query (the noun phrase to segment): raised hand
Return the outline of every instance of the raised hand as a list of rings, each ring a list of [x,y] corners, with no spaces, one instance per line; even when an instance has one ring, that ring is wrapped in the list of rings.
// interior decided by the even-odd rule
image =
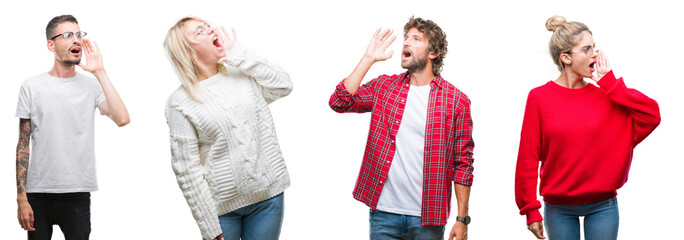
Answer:
[[[99,47],[96,42],[93,41],[93,44],[91,44],[91,41],[87,39],[83,39],[81,44],[82,50],[84,54],[86,59],[86,63],[82,62],[78,64],[83,70],[90,72],[94,74],[95,72],[100,70],[104,70],[104,68],[101,54],[99,50]]]
[[[592,76],[592,79],[597,82],[606,74],[611,71],[611,68],[608,59],[605,55],[603,51],[599,51],[598,54],[595,66],[596,72],[596,76]]]
[[[237,41],[237,36],[234,28],[230,29],[232,30],[232,39],[226,30],[222,25],[218,31],[217,30],[218,42],[219,46],[221,47],[225,54],[225,56],[219,59],[219,63],[225,62],[227,60],[230,53],[233,47]]]
[[[391,45],[396,38],[396,36],[392,36],[393,30],[389,29],[382,30],[381,28],[378,28],[374,34],[368,46],[364,57],[369,58],[373,60],[373,62],[382,61],[386,60],[392,57],[394,51],[392,50],[386,52],[387,48]]]

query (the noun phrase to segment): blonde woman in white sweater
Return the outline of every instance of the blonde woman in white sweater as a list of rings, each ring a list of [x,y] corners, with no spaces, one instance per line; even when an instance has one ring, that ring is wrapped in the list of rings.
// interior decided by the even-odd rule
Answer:
[[[200,18],[186,17],[177,22],[167,33],[164,46],[182,85],[168,97],[166,111],[167,122],[170,129],[172,164],[179,185],[204,238],[209,239],[254,239],[259,240],[278,239],[283,219],[283,192],[290,185],[289,176],[280,150],[271,114],[266,105],[291,93],[292,84],[287,73],[278,66],[257,56],[237,41],[234,29],[231,38],[224,28],[213,28]]]

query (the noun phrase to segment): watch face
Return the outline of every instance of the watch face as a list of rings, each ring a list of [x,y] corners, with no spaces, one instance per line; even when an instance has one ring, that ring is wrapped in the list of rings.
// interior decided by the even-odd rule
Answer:
[[[470,216],[466,216],[465,219],[464,223],[467,225],[471,222],[471,217]]]

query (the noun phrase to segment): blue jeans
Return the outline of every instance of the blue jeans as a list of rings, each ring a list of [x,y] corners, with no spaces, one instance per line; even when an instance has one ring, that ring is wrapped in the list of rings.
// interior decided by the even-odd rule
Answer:
[[[28,239],[33,240],[38,240],[51,239],[53,231],[53,225],[58,225],[62,231],[66,240],[87,240],[91,231],[90,212],[90,192],[77,192],[75,193],[27,193],[27,199],[34,213],[34,225],[35,231],[28,231]]]
[[[444,226],[436,226],[432,225],[420,226],[420,217],[390,213],[371,209],[369,214],[370,230],[370,240],[387,240],[391,239],[414,240],[430,240],[443,239],[444,235]]]
[[[271,198],[230,212],[223,215],[219,216],[219,221],[223,234],[224,240],[275,240],[279,239],[284,213],[284,192]]]
[[[562,205],[545,203],[544,214],[544,223],[547,233],[550,240],[580,240],[580,230],[579,217],[584,215],[584,239],[589,240],[606,240],[617,239],[619,220],[619,213],[617,199],[614,197],[612,198],[592,203],[573,205]]]

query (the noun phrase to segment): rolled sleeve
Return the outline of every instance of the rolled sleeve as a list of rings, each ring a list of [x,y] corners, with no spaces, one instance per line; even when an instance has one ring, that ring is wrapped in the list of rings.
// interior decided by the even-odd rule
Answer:
[[[463,110],[457,118],[456,124],[454,156],[455,156],[454,163],[453,182],[459,184],[466,186],[471,186],[473,179],[473,165],[474,159],[473,157],[474,141],[472,137],[473,123],[470,113],[470,101],[466,99],[462,104]]]

